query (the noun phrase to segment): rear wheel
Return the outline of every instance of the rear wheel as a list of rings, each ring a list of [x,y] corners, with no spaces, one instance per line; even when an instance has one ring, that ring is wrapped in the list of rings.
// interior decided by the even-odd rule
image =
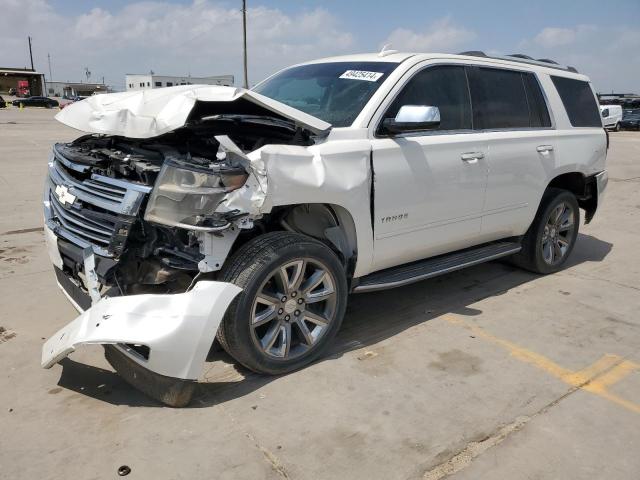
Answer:
[[[620,123],[618,123],[620,122],[616,123],[614,130],[617,132],[619,132],[621,129]]]
[[[336,254],[325,245],[304,235],[287,232],[273,232],[249,241],[227,261],[222,271],[220,280],[234,283],[243,289],[228,308],[218,333],[218,338],[222,347],[239,362],[250,369],[261,373],[280,374],[300,368],[320,356],[337,332],[344,316],[347,298],[347,284],[344,269]]]
[[[562,189],[550,188],[545,193],[533,222],[523,239],[521,251],[513,257],[514,264],[533,272],[545,274],[553,273],[561,269],[573,249],[577,238],[580,218],[577,200],[571,192]]]

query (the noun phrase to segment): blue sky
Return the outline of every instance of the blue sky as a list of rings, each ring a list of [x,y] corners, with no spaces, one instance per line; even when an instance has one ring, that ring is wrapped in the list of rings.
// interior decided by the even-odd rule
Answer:
[[[561,63],[571,64],[591,76],[597,89],[602,91],[621,90],[640,92],[640,0],[530,1],[376,1],[248,0],[249,16],[250,80],[254,83],[272,71],[292,63],[328,55],[378,50],[384,42],[391,42],[394,49],[455,52],[468,49],[477,49],[499,53],[526,53],[535,57],[550,57]],[[133,2],[118,0],[79,1],[75,0],[0,0],[3,5],[0,21],[0,66],[25,65],[25,36],[33,35],[37,69],[47,72],[46,55],[51,54],[55,80],[79,80],[84,66],[88,66],[97,79],[104,75],[109,83],[123,87],[125,72],[142,73],[153,69],[156,73],[204,75],[232,73],[241,81],[239,1],[194,0],[184,1],[161,0]]]

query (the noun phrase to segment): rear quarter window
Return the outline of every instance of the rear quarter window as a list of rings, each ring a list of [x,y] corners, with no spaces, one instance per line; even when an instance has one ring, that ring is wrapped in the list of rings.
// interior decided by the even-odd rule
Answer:
[[[572,126],[577,127],[602,127],[602,122],[599,109],[594,95],[588,82],[562,77],[550,76],[557,90],[562,101]]]

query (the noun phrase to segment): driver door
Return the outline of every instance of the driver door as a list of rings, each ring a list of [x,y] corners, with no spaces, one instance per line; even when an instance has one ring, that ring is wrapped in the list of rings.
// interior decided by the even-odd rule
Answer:
[[[488,171],[487,164],[487,146],[483,134],[472,131],[472,112],[465,67],[456,65],[439,65],[421,69],[407,81],[377,124],[381,126],[386,118],[394,118],[403,105],[437,106],[440,113],[440,124],[434,128],[419,132],[387,134],[380,126],[372,142],[374,181],[374,250],[373,271],[464,248],[478,243]]]

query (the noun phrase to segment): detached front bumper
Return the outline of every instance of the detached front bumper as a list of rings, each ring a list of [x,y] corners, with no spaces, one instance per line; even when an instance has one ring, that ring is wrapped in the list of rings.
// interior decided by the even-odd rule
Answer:
[[[107,359],[122,377],[137,388],[157,399],[172,406],[182,406],[189,402],[194,382],[199,376],[226,310],[241,289],[230,283],[206,281],[198,282],[190,292],[170,294],[150,294],[94,298],[63,270],[60,240],[52,230],[45,225],[45,236],[48,252],[55,269],[58,285],[69,300],[81,314],[51,337],[43,346],[41,362],[43,368],[50,368],[82,345],[89,344],[104,344]],[[86,279],[96,279],[93,262],[84,262],[84,275]]]
[[[51,337],[43,346],[41,364],[43,368],[50,368],[82,345],[89,344],[101,344],[105,346],[107,360],[126,381],[147,394],[171,406],[185,406],[190,399],[194,382],[199,376],[222,319],[229,305],[241,289],[233,284],[222,282],[200,281],[190,292],[173,294],[145,294],[101,299]]]
[[[49,368],[84,344],[107,344],[141,346],[145,349],[124,348],[131,358],[149,370],[164,376],[182,379],[197,380],[220,323],[228,306],[241,289],[230,283],[201,281],[192,290],[186,293],[160,295],[154,294],[135,295],[102,299],[56,333],[44,344],[42,354],[42,367]]]

